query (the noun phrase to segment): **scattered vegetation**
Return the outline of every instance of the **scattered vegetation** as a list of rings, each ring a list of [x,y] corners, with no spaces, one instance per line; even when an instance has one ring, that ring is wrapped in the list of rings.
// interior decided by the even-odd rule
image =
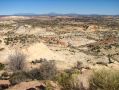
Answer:
[[[116,61],[117,61],[119,53],[119,42],[118,44],[119,38],[119,25],[118,21],[119,17],[115,16],[86,16],[70,17],[70,18],[65,16],[65,17],[46,16],[41,19],[43,17],[32,17],[32,19],[21,19],[13,21],[15,23],[10,23],[11,19],[6,21],[11,24],[4,24],[7,22],[0,22],[0,31],[1,31],[0,35],[2,36],[0,40],[0,44],[4,44],[8,45],[15,46],[19,45],[20,47],[32,44],[32,43],[41,41],[46,44],[50,47],[50,46],[54,45],[51,49],[54,51],[53,47],[57,48],[56,45],[60,46],[66,46],[66,48],[64,47],[60,49],[59,46],[56,51],[60,51],[64,53],[65,50],[68,51],[65,55],[72,55],[71,58],[79,57],[79,52],[82,52],[88,55],[90,55],[90,57],[84,57],[89,60],[86,62],[91,64],[90,65],[98,64],[100,65],[104,65],[108,67],[108,64],[112,63]],[[36,60],[31,62],[33,66],[37,66],[38,63],[39,67],[26,72],[24,71],[26,66],[25,62],[26,60],[26,56],[21,52],[17,52],[16,50],[15,54],[12,54],[8,57],[9,61],[8,65],[10,70],[13,72],[11,73],[7,72],[4,64],[0,63],[0,71],[1,69],[0,76],[1,74],[0,79],[5,80],[11,80],[10,81],[12,85],[17,84],[24,81],[35,80],[50,81],[45,83],[46,87],[46,90],[53,90],[53,88],[50,82],[51,80],[55,82],[53,84],[57,83],[61,85],[62,89],[63,90],[86,90],[83,85],[83,84],[79,82],[79,74],[82,74],[84,69],[90,69],[90,67],[86,67],[83,63],[78,61],[76,65],[72,69],[61,71],[58,72],[54,61],[48,61],[45,59],[41,58],[40,60]],[[108,70],[101,70],[97,71],[94,71],[94,73],[89,81],[90,86],[90,90],[119,90],[119,73],[118,71]],[[108,61],[104,61],[99,57],[103,57],[101,56],[107,57]],[[23,28],[25,31],[25,33],[17,33],[20,31],[17,31]],[[93,62],[93,58],[97,58],[101,60],[95,62]],[[1,46],[0,50],[1,52],[7,50]],[[88,40],[93,40],[96,42],[92,42],[94,41],[88,43]],[[86,42],[86,44],[82,44],[83,39],[84,37],[84,42]],[[32,29],[35,29],[35,32],[31,32]],[[34,88],[30,88],[27,90],[36,89]],[[80,29],[84,30],[83,32],[78,29]],[[82,41],[80,43],[80,36]],[[87,31],[91,29],[91,32]],[[79,40],[80,44],[77,44]],[[42,30],[39,29],[44,29],[42,33]],[[70,54],[67,53],[70,52]],[[72,56],[75,55],[75,57]],[[81,69],[84,68],[83,70]]]
[[[37,41],[37,37],[36,36],[32,34],[31,35],[25,34],[26,35],[22,34],[20,35],[16,35],[13,33],[9,34],[9,32],[6,38],[4,38],[4,43],[7,45],[18,43],[25,44],[29,43],[33,43],[33,42]]]

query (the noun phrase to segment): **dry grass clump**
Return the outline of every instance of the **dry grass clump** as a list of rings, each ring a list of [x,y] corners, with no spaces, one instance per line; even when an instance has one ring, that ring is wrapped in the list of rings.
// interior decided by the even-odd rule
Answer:
[[[82,83],[80,83],[78,79],[78,74],[79,76],[80,72],[78,69],[72,69],[74,70],[70,69],[72,70],[65,71],[61,73],[58,74],[56,78],[56,81],[62,86],[62,90],[87,90],[83,87]]]
[[[111,70],[104,70],[106,69],[102,70],[94,71],[94,73],[89,82],[90,84],[90,90],[119,90],[119,71]]]

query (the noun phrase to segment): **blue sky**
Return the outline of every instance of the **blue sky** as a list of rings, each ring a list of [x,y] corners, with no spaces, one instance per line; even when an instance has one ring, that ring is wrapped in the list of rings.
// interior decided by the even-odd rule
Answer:
[[[30,13],[41,14],[54,12],[57,13],[70,13],[87,14],[109,14],[113,15],[118,14],[119,16],[119,0],[0,0],[0,15],[7,15],[19,13]]]

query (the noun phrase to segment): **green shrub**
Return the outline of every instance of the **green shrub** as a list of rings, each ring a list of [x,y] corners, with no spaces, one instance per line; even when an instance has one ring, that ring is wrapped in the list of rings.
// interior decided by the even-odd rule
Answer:
[[[97,70],[99,71],[94,71],[94,75],[93,73],[92,77],[89,82],[90,86],[90,90],[119,90],[119,71],[107,70]]]
[[[21,71],[13,73],[13,75],[9,78],[11,79],[9,79],[11,84],[14,85],[19,83],[22,82],[30,80],[29,77],[29,76],[26,72]]]
[[[0,64],[0,70],[3,70],[5,67],[5,65],[1,63]]]
[[[72,81],[69,74],[68,74],[64,72],[65,73],[61,73],[57,78],[58,83],[62,86],[63,90],[69,90],[71,86],[70,82]]]
[[[54,87],[53,87],[49,81],[47,81],[45,82],[46,86],[46,90],[53,90]]]
[[[73,73],[71,69],[71,72],[67,71],[69,72],[64,72],[60,73],[56,78],[56,81],[62,86],[62,90],[81,90],[80,87],[79,83],[77,79],[78,79],[79,72],[76,71],[78,70],[74,70]]]

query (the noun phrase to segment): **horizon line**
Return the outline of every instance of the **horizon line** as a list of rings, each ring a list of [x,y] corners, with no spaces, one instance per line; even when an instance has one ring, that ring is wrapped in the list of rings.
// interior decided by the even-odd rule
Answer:
[[[0,16],[33,16],[31,15],[35,16],[36,14],[36,16],[41,15],[55,15],[53,16],[62,15],[60,16],[65,15],[100,15],[98,16],[102,15],[106,15],[113,16],[119,15],[119,14],[98,14],[94,13],[90,14],[86,14],[72,13],[59,13],[52,12],[48,13],[38,13],[40,14],[36,13],[22,13],[8,14],[0,14]]]

